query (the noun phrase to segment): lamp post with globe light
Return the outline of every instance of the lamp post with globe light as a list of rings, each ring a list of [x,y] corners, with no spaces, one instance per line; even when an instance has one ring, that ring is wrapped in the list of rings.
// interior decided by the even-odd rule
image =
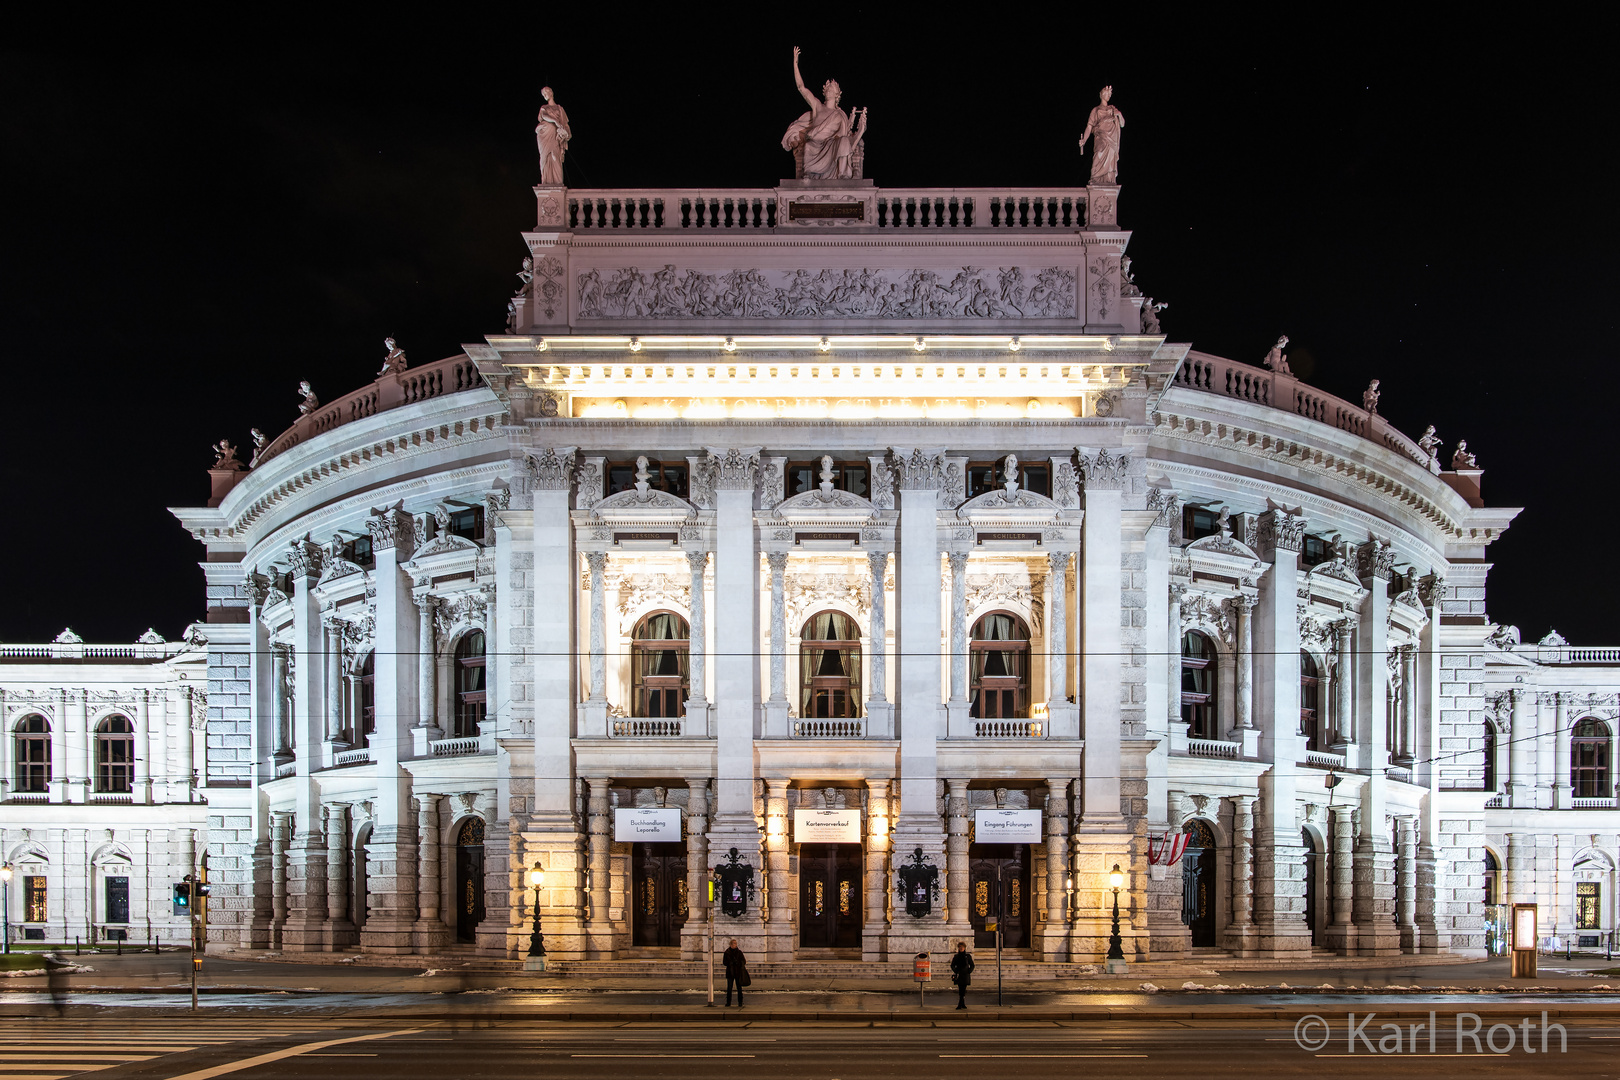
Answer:
[[[544,881],[544,872],[541,862],[537,859],[527,875],[528,884],[534,889],[535,895],[532,933],[525,967],[530,970],[545,970],[545,962],[546,953],[540,921],[541,897],[541,888]]]
[[[1125,960],[1122,948],[1119,917],[1119,893],[1124,884],[1124,875],[1116,862],[1109,875],[1109,882],[1113,895],[1112,918],[1112,929],[1109,941],[1109,948],[1106,959],[1111,962]]]

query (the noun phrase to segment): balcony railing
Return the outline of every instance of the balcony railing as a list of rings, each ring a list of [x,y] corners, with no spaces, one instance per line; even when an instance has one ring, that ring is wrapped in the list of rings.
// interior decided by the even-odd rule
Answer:
[[[859,222],[864,227],[886,229],[981,230],[1079,229],[1087,223],[1087,194],[1085,188],[919,189],[850,189],[861,197],[873,190],[875,220]],[[772,189],[676,190],[660,189],[569,190],[568,195],[568,228],[577,231],[676,231],[680,230],[751,231],[778,228],[778,194],[793,194]]]
[[[1611,809],[1615,807],[1617,801],[1612,797],[1573,797],[1571,803],[1573,809]]]
[[[865,738],[867,733],[866,718],[855,718],[828,719],[812,718],[793,718],[790,723],[790,737],[800,739],[858,739]]]
[[[1020,739],[1044,737],[1044,722],[1039,720],[1012,719],[1008,720],[975,720],[974,733],[976,738],[989,739]]]
[[[683,733],[684,718],[612,718],[609,722],[609,735],[613,738],[645,738],[680,737]]]
[[[431,743],[429,748],[432,756],[441,757],[474,755],[480,753],[481,739],[476,736],[438,740]]]
[[[1231,759],[1240,759],[1242,751],[1242,743],[1196,738],[1189,738],[1187,751],[1190,756]]]
[[[1500,794],[1496,794],[1487,798],[1484,803],[1484,808],[1503,808],[1505,805],[1505,797]]]
[[[1331,752],[1306,750],[1305,755],[1305,764],[1308,766],[1333,770],[1341,770],[1345,768],[1346,760],[1345,755]]]
[[[335,766],[340,768],[370,764],[372,760],[372,750],[368,747],[338,752],[335,756]]]
[[[254,458],[254,467],[261,465],[304,441],[348,423],[385,411],[451,393],[478,388],[485,385],[475,363],[463,354],[405,370],[381,376],[371,385],[330,402],[303,416],[291,427],[266,445]]]

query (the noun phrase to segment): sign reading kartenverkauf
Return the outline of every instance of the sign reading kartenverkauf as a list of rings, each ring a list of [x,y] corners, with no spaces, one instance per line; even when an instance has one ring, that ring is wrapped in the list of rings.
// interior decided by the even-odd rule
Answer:
[[[615,812],[614,841],[619,842],[672,842],[681,840],[681,812],[677,809],[653,808],[617,808]]]
[[[977,809],[975,813],[975,842],[980,843],[1025,843],[1038,844],[1042,842],[1042,811],[1030,809]]]
[[[829,810],[797,808],[794,817],[794,841],[800,843],[856,843],[861,843],[860,809]]]

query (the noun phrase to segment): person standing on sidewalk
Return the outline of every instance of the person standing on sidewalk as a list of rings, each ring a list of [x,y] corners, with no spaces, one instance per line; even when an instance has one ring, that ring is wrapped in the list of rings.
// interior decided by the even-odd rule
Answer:
[[[736,986],[738,1008],[743,1008],[743,990],[750,980],[747,972],[745,955],[738,946],[737,939],[730,939],[729,946],[723,955],[723,964],[726,976],[726,1007],[730,1007],[733,984]]]
[[[956,952],[952,957],[949,964],[952,975],[952,980],[957,986],[959,997],[958,1009],[966,1009],[965,996],[971,981],[971,977],[975,964],[972,956],[967,951],[966,941],[959,941]]]

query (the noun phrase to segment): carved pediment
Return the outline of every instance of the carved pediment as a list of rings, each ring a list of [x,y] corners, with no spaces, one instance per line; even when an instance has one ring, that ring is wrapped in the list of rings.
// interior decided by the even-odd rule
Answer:
[[[684,515],[690,513],[694,508],[692,504],[669,493],[649,487],[645,492],[631,488],[621,491],[594,504],[593,509],[599,514],[610,513],[614,511],[666,511],[675,510]]]
[[[416,552],[413,561],[418,561],[427,557],[467,551],[476,552],[481,549],[476,543],[465,538],[447,533],[441,533]]]
[[[1348,563],[1342,559],[1335,559],[1318,565],[1310,570],[1307,576],[1313,578],[1318,577],[1327,578],[1339,581],[1361,588],[1361,583]]]
[[[1057,502],[1034,492],[1020,489],[1010,492],[1004,489],[998,489],[968,500],[956,510],[959,517],[968,517],[977,512],[988,512],[1000,514],[1010,511],[1021,511],[1026,516],[1052,516],[1062,509]]]
[[[866,515],[878,509],[871,501],[852,493],[835,489],[824,491],[818,489],[801,493],[789,498],[777,505],[776,512],[784,516],[809,513],[827,510],[856,510]]]
[[[358,573],[363,574],[365,569],[357,564],[340,556],[328,555],[325,560],[319,583],[324,584]]]
[[[1188,545],[1186,550],[1190,553],[1197,552],[1210,552],[1252,560],[1258,562],[1260,557],[1253,549],[1229,536],[1217,534],[1201,538]]]

